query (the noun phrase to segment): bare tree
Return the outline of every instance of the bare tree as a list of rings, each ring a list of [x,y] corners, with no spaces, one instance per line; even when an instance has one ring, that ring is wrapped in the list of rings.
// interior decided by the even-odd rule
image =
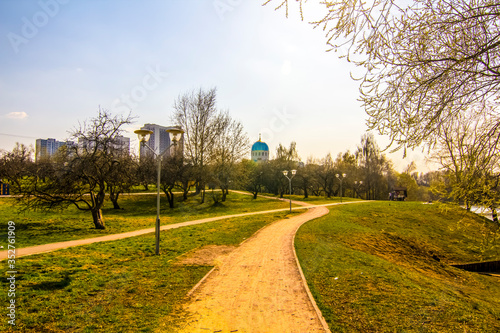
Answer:
[[[167,198],[170,208],[174,208],[174,192],[181,177],[183,169],[183,157],[178,154],[173,154],[173,155],[163,159],[161,177],[160,182],[160,186]]]
[[[119,155],[122,153],[121,148],[116,139],[122,131],[122,126],[131,123],[132,119],[130,115],[126,117],[113,116],[107,111],[99,109],[98,116],[80,125],[71,132],[74,140],[79,142],[78,146],[72,147],[67,147],[69,153],[60,155],[60,159],[49,159],[45,161],[37,162],[31,172],[30,176],[25,179],[22,191],[22,201],[27,209],[42,210],[61,209],[72,205],[82,210],[91,212],[95,229],[104,229],[105,225],[101,210],[104,203],[108,183],[115,175],[116,170],[120,167]]]
[[[33,163],[32,154],[33,156],[33,151],[32,147],[28,147],[23,144],[17,143],[12,151],[8,151],[2,152],[0,159],[0,181],[7,181],[10,185],[11,191],[18,193],[21,191],[23,184],[23,180],[27,175]]]
[[[291,142],[288,148],[280,143],[276,149],[276,159],[272,161],[268,164],[273,167],[273,174],[272,179],[275,184],[275,194],[279,194],[282,199],[285,193],[289,191],[289,182],[287,178],[283,176],[283,171],[288,170],[297,169],[300,159],[297,150],[296,146],[296,142]],[[293,186],[292,191],[293,193]]]
[[[239,169],[239,176],[236,182],[237,186],[246,190],[253,194],[253,199],[257,199],[258,194],[262,192],[265,184],[263,175],[265,170],[264,165],[268,162],[263,162],[257,163],[251,160],[244,160],[238,165]]]
[[[219,118],[219,125],[223,132],[218,136],[210,150],[210,160],[211,180],[221,188],[222,194],[221,201],[225,201],[229,189],[230,183],[236,179],[238,170],[235,164],[248,154],[249,146],[249,140],[247,135],[244,131],[242,124],[232,119],[228,113],[222,113]]]
[[[191,163],[196,170],[196,188],[197,192],[204,190],[206,182],[206,172],[205,168],[210,161],[211,156],[210,152],[224,129],[222,120],[223,116],[216,108],[216,89],[214,88],[204,92],[201,88],[198,91],[184,94],[178,97],[174,104],[174,113],[172,117],[174,122],[179,126],[184,129],[184,151],[187,162]],[[204,202],[204,191],[202,192],[202,202]]]
[[[312,159],[309,159],[307,163],[302,167],[299,167],[297,174],[296,180],[297,186],[303,193],[305,199],[307,199],[312,188],[316,171],[318,166],[312,163]]]
[[[157,170],[157,164],[155,158],[153,154],[143,154],[139,159],[137,163],[138,167],[136,173],[136,180],[139,184],[143,186],[145,191],[149,191],[149,184],[155,183]]]
[[[367,133],[361,138],[361,143],[356,152],[356,156],[361,173],[363,176],[363,186],[366,191],[366,199],[370,200],[379,199],[385,199],[388,192],[389,191],[385,176],[387,176],[391,169],[391,162],[381,153],[379,148],[372,133]]]
[[[326,196],[329,198],[334,194],[334,189],[335,173],[333,160],[329,152],[326,157],[322,160],[317,174],[322,188]]]
[[[109,194],[109,198],[113,205],[114,209],[121,209],[118,201],[120,194],[129,192],[133,185],[137,184],[137,173],[139,166],[129,153],[129,152],[124,151],[116,153],[115,166],[111,171],[109,176],[106,182],[107,186],[107,190]]]

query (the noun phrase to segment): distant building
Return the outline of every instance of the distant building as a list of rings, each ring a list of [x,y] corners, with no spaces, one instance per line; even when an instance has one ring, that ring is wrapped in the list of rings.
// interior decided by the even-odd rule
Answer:
[[[171,146],[170,134],[166,130],[173,129],[178,129],[178,127],[173,126],[167,127],[155,124],[145,124],[140,130],[149,130],[153,132],[150,136],[148,141],[145,144],[150,147],[140,146],[140,157],[148,156],[152,156],[153,154],[149,148],[153,150],[158,154],[165,153],[163,156],[170,156],[172,151],[164,152]],[[183,141],[184,137],[183,134],[178,145],[177,152],[183,152]]]
[[[10,188],[9,190],[10,185],[8,183],[4,183],[0,178],[0,195],[9,195],[10,193]]]
[[[114,146],[115,149],[119,149],[128,154],[130,151],[130,138],[122,136],[117,136],[116,139]]]
[[[114,142],[110,144],[110,148],[112,148],[116,150],[120,150],[124,153],[128,154],[130,151],[130,138],[122,136],[117,136],[114,138]],[[78,147],[81,149],[92,149],[95,145],[95,141],[91,141],[84,138],[79,138],[78,143]]]
[[[35,155],[35,159],[37,160],[50,157],[54,155],[61,147],[66,146],[73,146],[76,144],[71,141],[62,142],[57,140],[53,138],[46,139],[36,139]]]
[[[269,159],[269,149],[268,145],[264,142],[261,141],[261,137],[259,134],[259,140],[252,145],[251,152],[251,159],[255,162],[268,161]]]

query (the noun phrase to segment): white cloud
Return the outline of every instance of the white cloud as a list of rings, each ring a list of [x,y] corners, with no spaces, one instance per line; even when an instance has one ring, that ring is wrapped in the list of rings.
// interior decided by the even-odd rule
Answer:
[[[24,112],[11,112],[6,115],[6,118],[13,119],[24,119],[28,117],[28,114]]]

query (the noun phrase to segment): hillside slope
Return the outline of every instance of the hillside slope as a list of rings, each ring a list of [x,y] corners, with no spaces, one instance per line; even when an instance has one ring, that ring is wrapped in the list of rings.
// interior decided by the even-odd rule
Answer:
[[[361,205],[349,205],[330,208],[330,215],[303,225],[296,236],[295,245],[304,273],[317,302],[333,332],[500,332],[500,278],[463,271],[450,266],[451,263],[464,263],[485,260],[500,260],[498,226],[473,214],[452,206],[411,202],[372,202]]]

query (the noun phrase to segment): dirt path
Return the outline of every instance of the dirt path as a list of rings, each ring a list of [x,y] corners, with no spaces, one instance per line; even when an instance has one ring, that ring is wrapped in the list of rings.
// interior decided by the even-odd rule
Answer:
[[[114,234],[98,237],[53,243],[46,244],[22,248],[18,248],[15,250],[16,258],[36,254],[49,252],[70,247],[91,244],[97,242],[110,241],[133,237],[155,232],[155,227],[117,234]],[[160,229],[161,231],[210,222],[224,219],[247,216],[279,212],[288,210],[288,208],[281,208],[272,210],[252,212],[220,216],[196,220],[161,226]],[[8,258],[8,250],[4,250],[0,252],[0,261]]]
[[[118,240],[130,237],[133,237],[155,232],[155,227],[117,234],[114,234],[98,237],[52,243],[28,247],[15,249],[15,254],[16,258],[36,254],[49,252],[70,247],[90,244],[98,242]],[[215,221],[223,219],[253,215],[272,213],[289,210],[287,208],[244,213],[214,217],[166,225],[160,227],[161,231],[192,225]],[[0,250],[0,261],[8,259],[8,255],[12,253],[7,250]],[[231,191],[239,194],[252,195],[251,193],[240,191]],[[291,202],[303,206],[311,206],[309,204],[293,201]],[[156,193],[139,193],[143,195],[156,195]],[[270,199],[285,200],[273,197],[265,197]],[[18,197],[14,195],[3,196],[4,197]],[[129,193],[121,195],[131,195],[134,193]],[[301,207],[296,207],[292,209],[301,209]]]
[[[302,214],[289,219],[280,220],[262,229],[231,253],[205,280],[193,293],[190,302],[185,306],[188,313],[186,321],[179,332],[270,332],[274,333],[287,332],[326,332],[324,320],[310,297],[309,291],[304,284],[301,271],[296,260],[293,242],[296,231],[303,223],[328,213],[327,207],[315,207]]]

